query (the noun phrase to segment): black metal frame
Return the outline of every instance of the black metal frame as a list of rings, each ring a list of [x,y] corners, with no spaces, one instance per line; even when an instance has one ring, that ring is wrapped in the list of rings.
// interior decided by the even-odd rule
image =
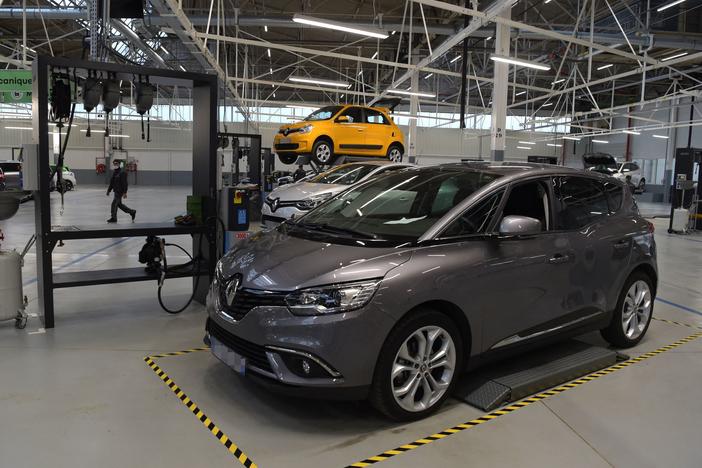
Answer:
[[[204,219],[216,220],[217,130],[218,81],[216,75],[193,73],[118,64],[92,62],[58,57],[38,56],[33,63],[32,117],[33,121],[33,141],[38,144],[38,179],[41,190],[34,191],[39,304],[45,328],[53,328],[55,324],[53,290],[58,288],[157,279],[142,268],[132,268],[53,274],[52,251],[58,241],[64,240],[127,237],[140,237],[148,235],[170,235],[193,234],[193,253],[197,256],[201,236],[206,236],[202,240],[201,262],[199,270],[179,271],[178,276],[213,275],[217,252],[216,236],[211,235],[217,227],[214,221],[206,225],[190,226],[179,226],[172,224],[137,223],[127,227],[97,226],[74,226],[55,229],[51,225],[49,190],[49,137],[48,128],[50,72],[52,68],[90,70],[114,73],[117,79],[131,81],[136,76],[149,76],[150,82],[156,84],[192,87],[193,111],[193,171],[192,194],[210,200],[203,208]],[[209,283],[192,278],[196,301],[204,303]]]

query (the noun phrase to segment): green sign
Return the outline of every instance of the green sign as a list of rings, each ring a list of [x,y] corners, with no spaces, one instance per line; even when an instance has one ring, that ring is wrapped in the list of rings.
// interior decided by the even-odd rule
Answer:
[[[32,89],[32,74],[31,70],[0,70],[0,91],[17,91],[30,93]]]
[[[0,103],[31,103],[32,99],[31,92],[13,91],[9,91],[7,92],[0,92]]]

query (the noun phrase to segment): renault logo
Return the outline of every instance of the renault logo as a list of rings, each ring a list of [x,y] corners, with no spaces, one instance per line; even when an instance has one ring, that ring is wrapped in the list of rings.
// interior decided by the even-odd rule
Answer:
[[[279,205],[280,199],[278,198],[274,198],[271,203],[271,211],[274,212],[276,211]]]
[[[289,133],[290,129],[288,128],[286,128],[283,133],[286,137]]]
[[[227,306],[231,307],[234,302],[237,290],[239,288],[241,280],[237,275],[232,279],[226,287],[225,291],[225,295],[227,303]]]

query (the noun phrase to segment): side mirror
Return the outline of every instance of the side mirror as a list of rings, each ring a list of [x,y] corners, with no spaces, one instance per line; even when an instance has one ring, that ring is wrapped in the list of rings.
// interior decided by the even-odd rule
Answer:
[[[499,227],[499,235],[504,236],[533,235],[541,232],[542,228],[541,222],[534,218],[523,216],[506,216],[501,221]]]
[[[340,123],[349,123],[350,121],[350,119],[348,115],[343,115],[336,118],[335,122]]]

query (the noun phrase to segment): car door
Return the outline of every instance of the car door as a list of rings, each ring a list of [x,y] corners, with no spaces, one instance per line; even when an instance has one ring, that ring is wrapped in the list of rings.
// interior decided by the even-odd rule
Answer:
[[[569,242],[578,253],[569,277],[563,300],[570,314],[584,318],[605,314],[611,307],[607,300],[611,295],[612,288],[616,288],[623,280],[622,275],[626,274],[632,246],[631,229],[627,222],[611,222],[621,205],[624,187],[617,183],[600,181],[582,176],[564,176],[554,178],[555,217],[556,229],[568,237]]]
[[[340,113],[337,117],[334,124],[334,133],[333,137],[335,145],[335,152],[344,155],[364,154],[366,141],[366,125],[363,121],[363,110],[361,107],[351,106]],[[349,121],[339,121],[340,116],[346,116]]]
[[[391,134],[393,130],[387,118],[379,111],[372,109],[365,109],[364,115],[366,126],[366,139],[367,151],[371,154],[378,156],[385,156],[389,145],[392,141]]]

